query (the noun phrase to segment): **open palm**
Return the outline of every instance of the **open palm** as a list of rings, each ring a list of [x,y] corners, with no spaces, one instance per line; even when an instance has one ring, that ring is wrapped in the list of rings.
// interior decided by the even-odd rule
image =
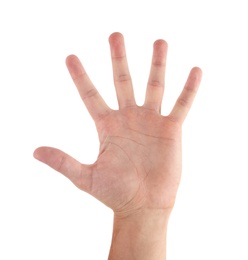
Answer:
[[[145,101],[143,106],[136,106],[131,79],[127,63],[123,36],[119,33],[114,33],[109,37],[113,67],[114,81],[120,110],[113,110],[108,107],[90,80],[78,58],[73,55],[69,56],[66,61],[68,69],[82,99],[95,122],[99,137],[100,145],[100,151],[96,163],[89,165],[82,164],[60,150],[49,147],[41,147],[35,150],[34,156],[39,160],[47,164],[67,177],[78,187],[92,195],[114,210],[116,214],[124,215],[132,213],[142,208],[165,209],[173,207],[181,175],[181,130],[182,124],[189,110],[201,80],[201,70],[196,67],[192,69],[182,92],[176,102],[174,107],[168,116],[162,116],[160,112],[164,88],[164,82],[167,48],[167,43],[162,40],[157,40],[154,45],[151,69],[148,82]]]

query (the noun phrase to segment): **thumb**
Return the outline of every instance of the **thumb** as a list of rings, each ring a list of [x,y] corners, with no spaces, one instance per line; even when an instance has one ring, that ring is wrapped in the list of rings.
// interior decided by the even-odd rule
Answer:
[[[61,173],[69,179],[75,185],[82,190],[86,192],[90,193],[90,191],[92,180],[92,165],[88,165],[82,164],[78,161],[62,151],[58,149],[50,147],[39,147],[34,151],[33,156],[38,160],[46,164],[55,170]]]

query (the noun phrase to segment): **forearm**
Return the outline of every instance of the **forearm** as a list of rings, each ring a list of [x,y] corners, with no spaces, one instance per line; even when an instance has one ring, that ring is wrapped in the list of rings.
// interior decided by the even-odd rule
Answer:
[[[143,210],[138,212],[134,215],[126,217],[115,216],[114,221],[113,235],[111,247],[109,256],[109,260],[166,260],[166,239],[167,227],[170,211],[164,210],[152,210]]]

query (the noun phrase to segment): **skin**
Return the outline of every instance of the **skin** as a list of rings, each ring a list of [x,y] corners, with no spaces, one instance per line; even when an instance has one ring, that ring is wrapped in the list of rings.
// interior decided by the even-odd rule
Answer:
[[[80,189],[90,194],[112,209],[114,213],[114,220],[113,239],[110,251],[109,259],[165,259],[165,248],[166,232],[169,216],[174,204],[181,176],[181,164],[182,160],[181,141],[182,125],[189,111],[199,86],[202,74],[201,69],[196,66],[191,70],[185,85],[182,91],[169,115],[165,116],[160,114],[164,88],[165,70],[168,45],[164,40],[158,40],[154,42],[151,68],[146,90],[146,96],[143,106],[136,106],[131,77],[129,72],[123,36],[119,33],[113,33],[109,38],[113,70],[113,77],[119,106],[119,110],[113,110],[108,107],[92,83],[78,58],[74,55],[67,56],[66,65],[82,99],[94,121],[98,132],[100,147],[97,160],[91,165],[82,164],[67,154],[55,148],[49,147],[40,147],[35,150],[34,157],[67,177]]]

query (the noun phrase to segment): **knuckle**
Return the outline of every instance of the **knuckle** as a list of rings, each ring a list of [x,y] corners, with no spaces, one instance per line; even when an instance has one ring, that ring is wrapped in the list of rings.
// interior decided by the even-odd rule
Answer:
[[[181,127],[181,123],[180,118],[177,117],[171,114],[170,113],[167,117],[166,115],[166,119],[171,123],[172,126],[173,124],[173,133],[175,133],[175,128],[178,129],[182,128]]]
[[[73,80],[75,83],[79,81],[85,80],[87,76],[86,72],[82,72],[84,73],[81,73],[77,75],[76,74],[73,78]]]
[[[91,97],[96,95],[98,93],[96,89],[95,88],[91,88],[91,89],[85,92],[82,98],[84,100]]]
[[[121,74],[117,76],[116,75],[115,82],[116,82],[120,83],[130,81],[131,79],[130,75],[128,74]]]
[[[153,61],[152,64],[154,67],[165,67],[165,62],[164,61],[160,59],[157,59]]]
[[[190,107],[190,104],[188,100],[184,98],[180,97],[181,98],[178,98],[177,102],[180,106],[188,108]]]
[[[178,123],[178,118],[170,114],[170,116],[169,114],[166,118],[171,122],[174,123]]]
[[[195,95],[197,91],[198,90],[194,88],[194,86],[190,84],[186,84],[184,88],[184,91],[192,95],[192,94]]]
[[[163,83],[161,81],[157,80],[150,80],[148,83],[149,86],[154,87],[163,87]]]
[[[58,161],[57,170],[57,171],[61,172],[63,169],[65,162],[65,156],[61,156],[60,160]]]

